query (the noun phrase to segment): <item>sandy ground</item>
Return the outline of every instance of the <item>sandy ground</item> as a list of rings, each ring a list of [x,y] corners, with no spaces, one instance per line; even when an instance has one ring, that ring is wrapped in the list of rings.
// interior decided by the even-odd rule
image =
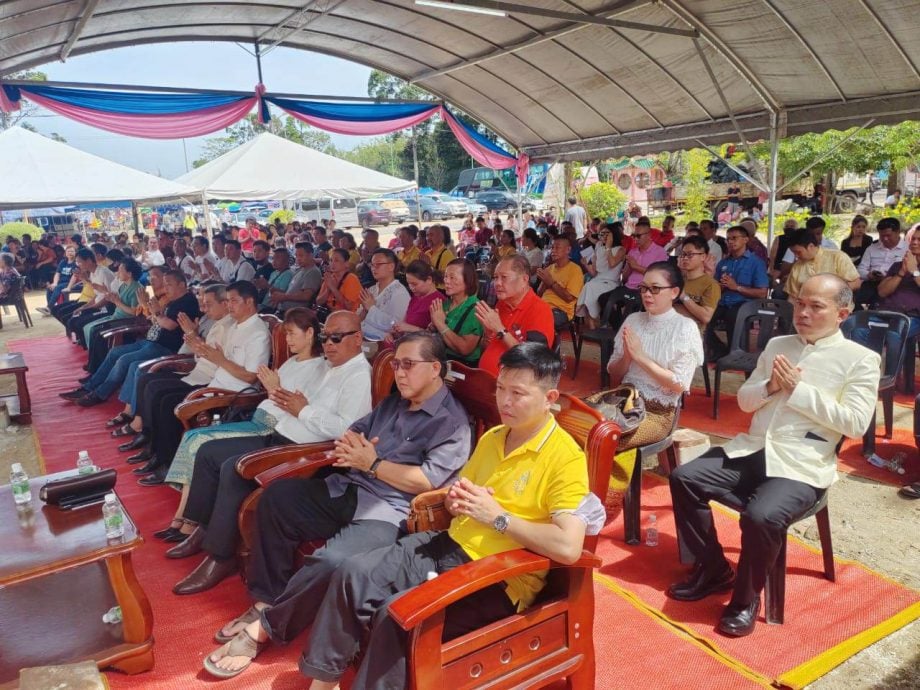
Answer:
[[[830,493],[830,512],[835,556],[856,560],[902,584],[920,590],[920,501],[907,501],[899,498],[894,488],[841,473],[841,478]],[[920,688],[920,623],[914,622],[856,655],[811,685],[812,690],[838,690],[858,688]],[[13,462],[22,462],[32,477],[39,472],[38,447],[29,426],[0,432],[0,477],[8,477],[8,466]],[[43,295],[33,291],[26,300],[32,310],[35,327],[27,330],[17,320],[14,313],[4,316],[0,339],[0,352],[6,352],[7,340],[59,334],[63,338],[63,329],[55,319],[40,316],[33,308],[44,304]],[[819,545],[814,519],[793,525],[792,531],[796,536],[815,546]],[[912,424],[911,410],[896,405],[896,425],[909,429]],[[0,395],[12,393],[12,377],[2,377],[0,381]],[[597,362],[598,350],[589,345],[582,355]],[[727,376],[725,386],[729,390],[739,385],[740,377]],[[394,227],[390,226],[381,237],[384,247]]]

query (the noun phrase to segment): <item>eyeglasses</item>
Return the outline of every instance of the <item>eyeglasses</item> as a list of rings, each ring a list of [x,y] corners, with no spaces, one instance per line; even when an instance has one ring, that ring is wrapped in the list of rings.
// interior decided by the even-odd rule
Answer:
[[[658,295],[662,290],[667,289],[673,288],[675,286],[652,286],[641,284],[638,287],[640,294],[645,294],[650,293],[653,295]]]
[[[371,262],[370,265],[372,267],[380,267],[390,265],[392,265],[392,262],[386,261],[382,262]]]
[[[432,363],[437,360],[426,360],[396,359],[395,358],[389,362],[394,371],[398,371],[402,369],[408,372],[411,371],[414,366],[421,363]]]
[[[701,256],[705,254],[705,252],[682,252],[678,258],[681,259],[689,259],[694,256]]]
[[[330,340],[335,344],[340,344],[345,337],[358,333],[360,331],[354,330],[351,331],[334,333],[322,333],[317,336],[317,338],[321,344],[324,344]]]

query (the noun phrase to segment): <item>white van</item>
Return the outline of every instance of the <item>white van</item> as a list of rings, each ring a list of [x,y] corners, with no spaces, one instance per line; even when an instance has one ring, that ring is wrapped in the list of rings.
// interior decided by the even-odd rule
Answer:
[[[302,222],[313,220],[320,222],[324,219],[334,219],[338,228],[352,228],[360,226],[357,210],[357,203],[355,199],[344,198],[340,199],[322,198],[320,199],[304,199],[294,202],[293,209],[295,213],[295,220]]]

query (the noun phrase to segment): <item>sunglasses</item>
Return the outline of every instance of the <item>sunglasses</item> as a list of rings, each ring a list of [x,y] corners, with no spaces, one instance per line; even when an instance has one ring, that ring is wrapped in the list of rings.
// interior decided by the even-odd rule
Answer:
[[[335,344],[340,344],[345,337],[358,333],[360,331],[354,330],[351,331],[335,333],[322,333],[317,336],[317,338],[321,344],[324,344],[330,340]]]
[[[394,359],[389,362],[394,371],[398,371],[402,369],[408,372],[411,371],[414,366],[421,363],[432,363],[437,360],[423,360],[401,359]]]
[[[643,284],[638,285],[638,291],[642,294],[650,293],[653,295],[658,295],[662,290],[669,289],[673,288],[675,286],[651,286]]]

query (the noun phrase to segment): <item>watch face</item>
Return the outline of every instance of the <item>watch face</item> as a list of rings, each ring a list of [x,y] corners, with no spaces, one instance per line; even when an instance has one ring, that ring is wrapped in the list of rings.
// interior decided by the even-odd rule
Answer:
[[[495,530],[503,534],[507,528],[509,524],[509,520],[507,515],[503,514],[497,517],[493,522],[493,526]]]
[[[920,270],[916,270],[912,272],[912,276],[915,277],[920,277]]]

